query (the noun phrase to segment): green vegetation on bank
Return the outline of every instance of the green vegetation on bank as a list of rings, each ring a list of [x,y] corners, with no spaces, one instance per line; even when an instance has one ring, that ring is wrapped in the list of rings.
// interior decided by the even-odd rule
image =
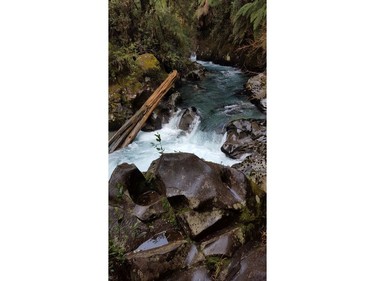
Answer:
[[[119,77],[131,74],[135,67],[135,60],[139,54],[149,53],[153,54],[161,63],[164,69],[169,72],[173,69],[177,69],[180,73],[189,62],[188,58],[192,47],[195,29],[193,24],[191,14],[194,14],[194,1],[168,1],[164,0],[160,1],[152,0],[109,0],[109,76],[110,82],[116,82]]]
[[[198,21],[198,41],[200,44],[198,47],[198,53],[205,58],[226,61],[229,63],[236,64],[245,69],[260,71],[265,70],[266,66],[266,0],[252,0],[248,1],[238,0],[229,1],[215,0],[201,0],[198,8],[196,14]]]
[[[251,63],[256,68],[265,68],[266,32],[266,0],[235,0],[231,1],[215,0],[192,0],[188,1],[178,0],[174,1],[166,0],[109,0],[109,77],[110,83],[118,82],[119,77],[127,76],[134,72],[136,68],[135,60],[140,54],[151,53],[159,60],[163,68],[169,73],[173,68],[183,73],[191,66],[188,59],[190,52],[197,50],[202,57],[206,54],[209,59],[218,59],[223,58],[229,62],[241,61],[244,67],[251,68]]]

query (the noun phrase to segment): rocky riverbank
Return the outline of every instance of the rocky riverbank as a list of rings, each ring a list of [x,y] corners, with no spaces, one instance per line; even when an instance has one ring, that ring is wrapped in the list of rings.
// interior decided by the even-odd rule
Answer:
[[[116,131],[137,111],[152,94],[168,75],[163,66],[153,54],[146,53],[134,58],[135,62],[135,69],[132,75],[117,79],[117,83],[111,83],[109,87],[108,106],[109,131]],[[180,73],[180,78],[176,83],[176,88],[172,88],[163,99],[159,105],[155,110],[153,116],[148,121],[143,130],[150,131],[159,129],[161,125],[167,123],[171,115],[175,111],[175,107],[179,100],[180,96],[175,89],[185,80],[194,81],[201,80],[205,75],[205,69],[199,64],[195,62],[191,62],[186,68],[185,72]]]
[[[146,173],[140,172],[136,166],[125,163],[118,165],[112,174],[109,183],[109,280],[117,281],[126,280],[266,280],[266,119],[238,119],[227,124],[225,128],[227,136],[220,150],[229,157],[235,159],[245,159],[240,163],[229,167],[205,161],[190,153],[166,153],[152,163]],[[176,110],[181,95],[174,89],[163,100],[142,130],[153,131],[161,128]],[[266,111],[265,73],[249,78],[244,88],[243,94],[262,111]],[[127,100],[124,106],[131,111],[140,106],[152,92],[150,87],[138,91],[132,96],[128,90],[120,102]],[[194,106],[182,110],[178,128],[189,133],[195,120],[201,118]],[[197,67],[182,78],[192,81],[203,79],[205,70]],[[151,85],[151,77],[142,76],[146,85]]]
[[[199,277],[203,280],[265,280],[266,253],[264,240],[266,207],[266,194],[250,182],[244,174],[236,169],[205,161],[192,154],[184,153],[172,153],[163,155],[152,163],[148,171],[143,175],[135,166],[124,163],[118,166],[114,171],[109,182],[109,208],[110,280],[173,280],[178,276],[179,280],[189,280]]]

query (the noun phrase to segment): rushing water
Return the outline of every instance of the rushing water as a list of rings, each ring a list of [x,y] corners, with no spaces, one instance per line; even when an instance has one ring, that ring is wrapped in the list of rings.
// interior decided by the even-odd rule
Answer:
[[[190,82],[186,82],[184,86],[178,90],[182,93],[182,101],[181,108],[193,106],[197,108],[201,119],[194,122],[193,126],[193,130],[187,134],[178,128],[178,123],[181,117],[181,110],[177,111],[168,124],[163,125],[162,129],[152,132],[139,132],[135,140],[128,147],[114,152],[109,155],[109,178],[117,165],[125,162],[129,163],[133,163],[142,171],[146,171],[153,160],[157,159],[160,155],[152,143],[157,144],[155,134],[158,133],[161,137],[161,143],[165,153],[176,152],[186,152],[193,153],[203,159],[217,163],[227,165],[232,165],[241,161],[228,158],[221,152],[220,148],[225,140],[224,128],[226,124],[232,120],[240,118],[266,118],[261,112],[243,96],[238,95],[246,82],[247,78],[239,69],[231,67],[214,64],[210,62],[197,61],[207,69],[206,78],[201,81]]]

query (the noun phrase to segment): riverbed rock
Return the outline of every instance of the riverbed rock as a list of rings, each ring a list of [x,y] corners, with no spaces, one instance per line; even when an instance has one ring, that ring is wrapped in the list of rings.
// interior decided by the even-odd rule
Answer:
[[[109,280],[173,280],[217,280],[231,280],[226,276],[248,276],[247,265],[242,265],[242,258],[246,259],[245,253],[237,254],[246,243],[256,244],[260,239],[258,234],[265,227],[264,212],[264,198],[257,192],[244,174],[236,169],[205,161],[192,154],[186,153],[168,153],[153,162],[147,172],[143,174],[133,165],[124,163],[116,167],[109,181]]]
[[[163,124],[164,124],[168,123],[173,115],[177,110],[177,106],[178,104],[181,100],[181,93],[180,93],[176,91],[168,95],[168,94],[162,99],[158,106],[154,110],[152,115],[150,116],[142,129],[142,131],[153,131],[161,129]]]
[[[148,197],[152,196],[155,192],[147,183],[143,175],[134,164],[123,163],[117,166],[113,172],[109,182],[109,198],[110,202],[120,203],[126,199],[125,192],[126,190],[133,201],[134,202],[139,204],[143,201]],[[146,203],[152,203],[151,201]]]
[[[261,73],[259,74],[248,79],[248,80],[245,86],[246,91],[249,96],[251,102],[258,107],[259,110],[265,113],[266,113],[267,108],[266,85],[266,75],[265,73]]]
[[[207,71],[202,65],[196,62],[193,62],[192,64],[194,69],[187,73],[184,77],[185,78],[190,81],[198,81],[202,80],[205,76]]]
[[[195,238],[204,231],[211,227],[223,218],[224,211],[215,209],[211,211],[202,212],[198,212],[190,210],[184,212],[179,215],[180,220],[184,222],[187,227],[189,233],[192,238]]]
[[[163,274],[176,268],[183,267],[184,263],[189,247],[187,247],[187,241],[183,240],[171,241],[165,245],[144,251],[135,251],[125,255],[125,263],[129,270],[129,280],[140,281],[147,281],[156,280]]]
[[[178,128],[182,130],[190,133],[193,129],[196,122],[198,122],[200,117],[198,112],[197,108],[193,107],[190,107],[183,110],[182,115],[180,121],[178,125]]]
[[[209,272],[206,267],[202,265],[198,267],[183,271],[178,272],[174,272],[171,277],[170,277],[164,280],[167,281],[177,281],[175,280],[182,281],[209,281],[214,280],[210,278]]]
[[[238,249],[245,241],[245,235],[240,227],[233,227],[220,235],[218,235],[208,240],[201,243],[201,247],[202,251],[205,256],[212,256],[231,257],[236,249]]]
[[[238,159],[242,157],[255,151],[261,151],[261,153],[265,153],[266,145],[266,120],[243,119],[239,119],[241,120],[236,120],[228,124],[226,127],[227,136],[225,141],[221,148],[222,151],[228,156],[235,159]]]
[[[222,272],[217,280],[236,281],[248,280],[251,281],[266,281],[266,245],[261,245],[255,248],[249,243],[243,247],[235,253],[230,263],[227,267],[222,269]]]
[[[227,136],[226,140],[222,146],[221,149],[226,155],[232,158],[239,159],[245,157],[241,163],[235,164],[232,167],[242,172],[251,179],[252,182],[265,192],[266,190],[266,176],[267,172],[266,163],[267,147],[266,140],[267,142],[266,129],[266,120],[245,119],[241,119],[231,122],[226,126]]]
[[[154,166],[154,174],[165,191],[167,198],[174,198],[172,197],[183,198],[179,201],[182,203],[186,201],[190,209],[197,209],[208,205],[213,208],[241,209],[245,204],[245,197],[253,195],[248,182],[245,176],[239,176],[239,172],[231,168],[212,163],[210,164],[190,153],[168,153],[163,155],[150,166]],[[231,181],[230,178],[237,178],[238,181]]]

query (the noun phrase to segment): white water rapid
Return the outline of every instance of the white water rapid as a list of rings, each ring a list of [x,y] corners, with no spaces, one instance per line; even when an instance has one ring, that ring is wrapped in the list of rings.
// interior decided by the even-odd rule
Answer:
[[[117,165],[125,162],[135,164],[141,172],[147,171],[152,161],[160,157],[159,151],[152,145],[157,143],[155,134],[160,134],[162,147],[165,153],[184,152],[192,153],[205,160],[229,166],[242,161],[242,159],[235,160],[227,157],[220,149],[225,140],[224,128],[227,122],[240,118],[262,118],[263,115],[245,98],[236,94],[236,92],[241,91],[247,79],[240,70],[232,67],[219,65],[198,60],[197,62],[203,65],[208,71],[205,78],[201,81],[188,82],[179,90],[182,95],[182,107],[187,107],[192,106],[196,107],[201,117],[201,120],[197,119],[191,126],[193,127],[190,133],[178,129],[178,124],[181,117],[181,110],[178,110],[172,117],[169,123],[163,125],[162,129],[152,132],[144,132],[140,131],[134,141],[127,147],[109,154],[109,178]]]

